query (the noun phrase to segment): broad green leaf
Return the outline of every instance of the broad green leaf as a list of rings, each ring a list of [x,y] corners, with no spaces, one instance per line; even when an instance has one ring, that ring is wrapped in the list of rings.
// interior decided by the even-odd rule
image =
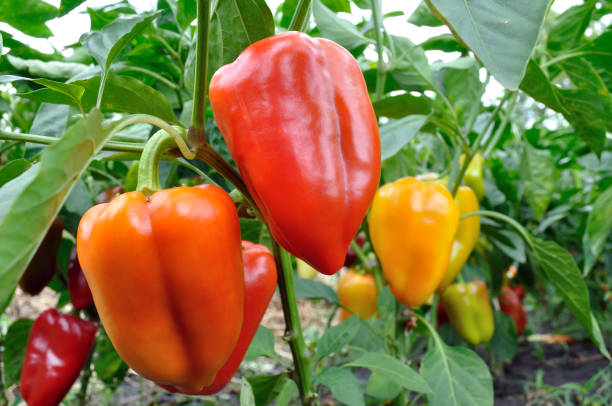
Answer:
[[[425,1],[421,1],[421,2],[412,14],[407,21],[412,24],[419,26],[437,27],[443,25],[443,22],[431,12]]]
[[[342,366],[346,368],[353,367],[366,368],[381,375],[404,388],[408,390],[420,393],[430,393],[432,389],[428,383],[415,371],[401,361],[389,355],[380,353],[366,353],[357,359]]]
[[[86,1],[87,0],[61,0],[59,11],[59,17],[63,16],[67,14],[78,6]]]
[[[121,0],[116,2],[99,7],[92,8],[91,6],[86,9],[91,21],[91,31],[97,31],[116,20],[120,15],[125,14],[123,15],[137,14],[136,10],[125,0]]]
[[[19,383],[22,366],[24,361],[29,334],[33,324],[33,320],[29,319],[18,319],[10,325],[3,340],[3,350],[2,357],[4,372],[4,383],[7,388],[15,384]]]
[[[460,347],[451,347],[447,345],[436,334],[435,345],[426,354],[421,364],[421,374],[431,388],[431,392],[427,396],[429,404],[436,405],[470,406],[477,405],[482,406],[493,405],[493,382],[487,365],[477,354],[468,348]]]
[[[578,51],[587,53],[583,57],[588,60],[602,78],[609,90],[612,92],[612,71],[609,66],[612,66],[612,29],[608,28],[608,30],[603,32],[601,35],[595,38],[578,49]]]
[[[344,348],[347,344],[351,342],[359,330],[360,324],[359,316],[355,315],[350,317],[340,324],[327,329],[325,331],[323,335],[317,344],[316,351],[316,358],[321,359]]]
[[[144,13],[140,15],[119,18],[99,31],[92,31],[81,36],[80,41],[103,69],[107,71],[111,64],[128,43],[143,32],[151,23],[156,18],[158,14]]]
[[[275,406],[288,406],[291,402],[292,399],[295,395],[299,395],[299,391],[297,385],[293,379],[287,379],[283,385],[280,391],[276,400]]]
[[[467,50],[464,45],[459,42],[452,34],[443,34],[438,36],[432,37],[428,39],[419,45],[425,50],[440,50],[446,52],[454,52],[467,53]]]
[[[98,379],[107,384],[113,385],[117,385],[121,383],[128,370],[128,367],[118,355],[112,344],[103,328],[101,328],[99,334],[97,334],[94,350],[93,364],[96,375]]]
[[[506,362],[511,362],[517,350],[518,342],[516,329],[512,317],[499,311],[495,311],[495,327],[494,334],[488,345],[491,355],[497,359]]]
[[[542,103],[548,107],[558,112],[565,113],[566,111],[563,105],[562,97],[559,95],[557,87],[551,83],[549,79],[541,68],[532,60],[530,60],[524,77],[520,85],[520,89],[536,100]]]
[[[58,9],[46,2],[41,0],[4,0],[0,2],[0,22],[4,22],[28,35],[41,38],[50,37],[52,33],[45,23],[50,20],[58,16]]]
[[[551,200],[555,185],[555,162],[549,151],[534,148],[529,142],[525,142],[519,171],[521,179],[524,183],[524,191],[525,197],[536,219],[540,220],[547,208]]]
[[[402,391],[402,387],[391,380],[387,379],[384,375],[377,372],[372,372],[369,378],[368,383],[366,389],[367,394],[376,398],[384,400],[392,400]]]
[[[323,36],[339,44],[345,48],[351,50],[361,45],[366,45],[374,42],[360,33],[352,23],[339,17],[319,0],[313,0],[313,14],[316,23]]]
[[[266,226],[259,220],[255,219],[240,218],[241,239],[261,244],[266,244],[269,240],[269,233]]]
[[[248,378],[248,381],[251,386],[256,405],[268,405],[276,397],[283,387],[287,378],[286,374],[278,374],[276,375],[260,375]]]
[[[405,145],[416,136],[418,132],[428,120],[429,116],[425,115],[411,115],[398,120],[391,121],[380,127],[381,147],[381,157],[383,161],[393,156]]]
[[[278,359],[278,356],[275,351],[274,346],[274,336],[271,330],[263,326],[259,326],[258,330],[253,338],[245,355],[243,360],[254,360],[261,356],[267,356],[274,359]]]
[[[432,100],[425,96],[414,96],[408,92],[400,95],[387,97],[379,100],[373,103],[374,110],[378,116],[382,116],[390,118],[397,119],[410,115],[428,115],[432,110]]]
[[[550,0],[516,0],[509,2],[492,2],[488,0],[457,1],[453,0],[426,0],[429,6],[474,53],[491,73],[502,85],[511,90],[517,89],[524,75],[526,66],[536,42]]]
[[[196,0],[168,0],[167,2],[175,18],[182,30],[185,30],[194,20],[197,16],[197,7]]]
[[[437,85],[436,87],[441,90],[448,99],[453,107],[461,125],[467,123],[471,116],[476,113],[480,106],[479,102],[483,91],[483,86],[479,79],[479,65],[476,60],[470,57],[462,57],[450,62],[444,63],[435,63],[432,67]]]
[[[59,105],[55,104],[41,103],[33,122],[30,131],[33,134],[57,137],[60,137],[65,131],[67,124],[70,111],[70,106],[66,105]]]
[[[531,245],[538,268],[555,287],[557,291],[576,318],[589,334],[600,350],[606,357],[610,357],[596,320],[591,313],[589,294],[586,284],[580,272],[571,255],[563,248],[554,241],[541,240],[535,237],[530,237]]]
[[[564,49],[570,49],[575,48],[591,20],[591,17],[595,8],[595,1],[591,0],[587,0],[584,4],[574,6],[566,10],[559,16],[554,19],[547,35],[548,41],[547,45],[549,49],[557,51]]]
[[[356,378],[349,370],[337,367],[328,367],[324,369],[316,376],[315,381],[329,388],[334,398],[343,403],[352,406],[365,406],[363,389]]]
[[[598,97],[595,97],[592,91],[584,89],[562,89],[558,91],[564,99],[564,106],[567,112],[565,116],[574,129],[594,152],[600,155],[603,150],[606,140],[606,122],[603,117],[609,116],[609,112],[605,111],[605,106]]]
[[[241,384],[241,388],[239,397],[240,399],[240,406],[255,406],[255,400],[252,388],[248,381],[246,377],[242,377]]]
[[[0,187],[12,179],[18,176],[30,167],[31,164],[25,159],[17,159],[9,162],[0,168]]]
[[[36,59],[23,59],[9,54],[7,57],[9,62],[18,70],[28,72],[31,76],[55,79],[68,79],[74,76],[82,73],[89,69],[88,66],[80,63],[59,61],[43,61]]]
[[[68,196],[64,205],[64,208],[70,212],[76,214],[80,217],[94,204],[94,202],[83,180],[79,179]]]
[[[131,113],[140,113],[153,115],[172,123],[177,121],[173,111],[167,100],[160,92],[132,77],[108,74],[101,105],[102,110],[109,111],[117,111]],[[50,103],[75,105],[73,99],[61,93],[46,89],[41,89],[19,95],[32,100]],[[87,111],[96,105],[98,88],[100,83],[100,76],[89,79],[71,83],[85,89],[82,99],[82,107]]]
[[[4,303],[11,294],[31,258],[40,244],[47,230],[76,182],[82,175],[94,156],[99,152],[108,135],[108,131],[102,127],[102,115],[98,110],[92,110],[86,117],[80,120],[67,131],[65,135],[42,152],[38,163],[0,188],[0,238],[3,242],[0,246],[0,303]]]
[[[435,85],[432,71],[423,49],[411,42],[409,38],[393,35],[386,35],[385,38],[386,45],[390,48],[392,55],[389,65],[391,70],[391,75],[401,86],[407,90],[412,90],[411,88],[415,86],[427,86],[435,89]]]
[[[587,221],[586,228],[582,238],[583,248],[585,259],[583,274],[586,276],[596,262],[598,257],[602,252],[606,241],[612,230],[612,185],[597,197],[588,216]]]
[[[339,300],[335,291],[327,285],[318,281],[301,278],[296,275],[295,280],[295,290],[297,298],[302,299],[323,299],[335,304],[339,304]]]

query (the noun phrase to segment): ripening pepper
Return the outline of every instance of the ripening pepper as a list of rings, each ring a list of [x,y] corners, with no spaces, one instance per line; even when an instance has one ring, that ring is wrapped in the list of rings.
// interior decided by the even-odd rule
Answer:
[[[345,267],[349,267],[353,265],[357,259],[357,255],[355,251],[352,246],[353,245],[349,245],[345,258],[344,265]],[[361,248],[364,246],[365,242],[366,239],[364,234],[363,233],[359,233],[354,239],[355,243]]]
[[[520,299],[516,292],[511,288],[507,286],[503,286],[501,289],[500,296],[498,297],[500,308],[502,312],[511,316],[514,322],[517,333],[519,336],[523,334],[527,321],[527,316]]]
[[[466,283],[460,283],[454,284],[447,288],[441,297],[442,302],[447,315],[454,328],[460,337],[470,344],[476,345],[488,342],[493,335],[494,329],[494,322],[493,313],[488,292],[486,285],[481,281],[473,281]]]
[[[518,297],[521,302],[523,301],[526,294],[525,289],[523,285],[514,285],[516,286],[512,286],[511,288],[515,293]]]
[[[469,164],[466,171],[464,176],[464,180],[465,184],[471,188],[476,194],[480,201],[485,195],[485,189],[483,179],[483,170],[484,158],[480,153],[476,153]],[[462,165],[466,156],[462,154],[459,160]]]
[[[372,274],[362,274],[352,269],[350,269],[343,273],[338,282],[338,297],[341,304],[349,310],[341,309],[340,321],[342,321],[354,314],[358,314],[360,318],[366,319],[376,314],[377,310],[377,304],[378,292],[375,280]]]
[[[28,339],[25,356],[20,378],[20,391],[28,406],[54,406],[58,405],[70,389],[85,364],[89,354],[92,349],[97,328],[96,323],[84,320],[72,315],[65,315],[60,313],[55,309],[49,309],[40,314],[33,324]]]
[[[374,199],[369,217],[370,238],[392,292],[396,298],[407,306],[419,306],[426,302],[438,286],[448,267],[452,244],[459,222],[459,209],[449,191],[438,183],[424,182],[414,178],[404,178],[382,186],[378,191]]]
[[[306,279],[314,279],[318,272],[314,268],[304,261],[298,258],[296,260],[297,267],[297,272],[300,277]]]
[[[180,187],[159,191],[148,197],[138,192],[128,192],[105,204],[95,206],[87,211],[80,222],[77,238],[78,258],[91,289],[97,311],[108,335],[118,353],[129,366],[147,379],[195,392],[212,383],[216,374],[226,362],[235,347],[242,325],[244,302],[244,279],[239,222],[236,210],[230,196],[218,186],[206,185],[199,187]]]
[[[379,182],[381,163],[380,143],[376,118],[362,73],[356,60],[348,51],[331,41],[296,32],[286,32],[259,41],[249,46],[234,62],[219,69],[211,79],[209,96],[216,121],[248,189],[269,225],[272,236],[289,252],[306,261],[323,274],[333,274],[341,268],[350,242],[367,212]]]
[[[479,216],[473,216],[460,220],[453,242],[449,264],[445,274],[437,289],[437,293],[442,293],[452,282],[456,276],[461,270],[468,259],[478,240],[480,232],[480,220]],[[469,186],[460,186],[456,193],[455,200],[459,208],[460,216],[480,210],[477,197]]]
[[[105,190],[96,197],[95,202],[97,204],[107,203],[109,202],[115,197],[121,194],[125,191],[123,187],[119,185],[114,185],[116,186],[112,186]]]
[[[41,292],[46,285],[51,281],[57,270],[57,256],[62,237],[63,225],[59,218],[55,218],[34,255],[20,279],[19,285],[24,292],[31,295],[36,295]]]
[[[208,395],[216,393],[223,389],[229,382],[236,372],[246,353],[251,342],[257,331],[269,303],[276,289],[277,275],[275,261],[267,247],[247,241],[242,241],[243,249],[242,254],[244,265],[245,289],[244,312],[244,319],[238,341],[232,353],[229,358],[217,374],[212,384],[204,388],[196,394],[203,395]],[[179,391],[184,393],[193,394],[170,386],[160,385],[171,392]]]
[[[74,308],[78,310],[84,309],[93,303],[93,297],[84,274],[82,270],[78,259],[76,247],[73,247],[69,259],[67,268],[68,286],[68,290],[69,296]]]

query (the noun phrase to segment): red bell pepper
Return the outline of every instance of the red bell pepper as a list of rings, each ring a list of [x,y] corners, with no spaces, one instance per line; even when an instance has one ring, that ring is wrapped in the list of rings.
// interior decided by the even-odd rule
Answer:
[[[81,371],[93,346],[97,327],[96,323],[84,320],[72,315],[65,315],[60,313],[55,309],[50,309],[45,311],[37,318],[32,327],[28,340],[25,357],[20,379],[20,391],[28,406],[55,406],[59,404],[69,390]]]
[[[503,286],[501,289],[501,293],[498,299],[500,306],[502,312],[511,316],[514,321],[517,333],[519,336],[523,334],[527,321],[527,317],[520,299],[516,292],[508,286]]]
[[[239,339],[229,358],[217,374],[212,384],[195,393],[190,392],[166,385],[159,385],[172,392],[179,392],[191,394],[207,395],[217,393],[227,385],[236,372],[245,355],[252,340],[255,335],[276,288],[277,276],[274,258],[267,247],[247,241],[242,241],[245,285],[244,317]]]
[[[92,294],[79,262],[77,255],[76,245],[72,250],[70,255],[67,269],[68,283],[68,291],[70,299],[75,309],[79,310],[87,307],[93,303],[93,299]]]

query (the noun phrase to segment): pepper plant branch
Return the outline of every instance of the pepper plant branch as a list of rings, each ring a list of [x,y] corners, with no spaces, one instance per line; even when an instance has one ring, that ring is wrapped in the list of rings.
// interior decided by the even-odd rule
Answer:
[[[154,72],[147,69],[135,66],[123,66],[114,72],[129,71],[133,71],[142,73],[148,75],[157,80],[163,83],[167,86],[175,90],[180,90],[180,87],[172,82],[166,78]]]
[[[25,142],[29,142],[48,145],[60,139],[55,137],[37,135],[31,134],[17,133],[0,130],[0,139],[7,140],[11,140]],[[107,151],[126,152],[134,152],[138,153],[144,151],[144,144],[119,142],[107,142],[102,149]]]
[[[380,0],[370,0],[372,11],[372,18],[374,26],[377,53],[378,57],[377,66],[377,77],[374,101],[377,101],[383,96],[386,77],[385,62],[384,62],[382,33],[384,28],[381,23]]]
[[[290,31],[301,31],[305,28],[305,24],[308,16],[311,0],[299,0],[297,5],[296,10],[293,16],[288,29]]]
[[[502,135],[505,128],[511,116],[515,106],[518,94],[519,93],[514,93],[511,98],[505,115],[502,116],[502,120],[498,128],[495,133],[486,143],[483,154],[484,158],[488,157],[497,144]]]
[[[92,374],[91,369],[91,363],[94,350],[92,349],[89,354],[86,361],[81,378],[80,383],[81,387],[78,396],[78,400],[79,406],[87,406],[87,391],[90,379]]]
[[[272,245],[274,256],[278,271],[278,284],[286,327],[285,334],[285,338],[289,344],[294,362],[295,380],[298,386],[303,405],[313,405],[317,403],[311,375],[310,363],[309,359],[306,355],[306,348],[302,332],[294,284],[293,273],[290,254],[283,250],[274,239]]]
[[[159,165],[162,155],[175,146],[175,141],[173,137],[164,130],[160,130],[152,136],[147,143],[139,161],[138,174],[138,181],[136,190],[148,196],[162,188],[159,181]]]
[[[193,93],[193,105],[191,121],[188,136],[191,145],[195,146],[197,149],[207,144],[204,130],[207,86],[208,45],[209,31],[209,17],[210,7],[209,0],[197,0],[197,27],[196,48],[195,77]]]
[[[533,251],[534,247],[529,232],[519,223],[515,220],[503,214],[493,211],[485,210],[481,210],[462,215],[460,218],[462,220],[474,216],[480,215],[493,218],[499,220],[504,221],[512,226],[521,236]]]

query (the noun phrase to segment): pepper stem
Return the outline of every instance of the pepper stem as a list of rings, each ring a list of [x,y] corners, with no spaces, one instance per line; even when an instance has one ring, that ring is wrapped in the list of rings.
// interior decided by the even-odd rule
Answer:
[[[162,155],[178,145],[174,137],[164,130],[159,130],[147,143],[141,156],[138,169],[138,182],[136,190],[148,196],[161,189],[159,178],[159,166]],[[182,132],[181,137],[184,136],[184,129],[174,128]]]

